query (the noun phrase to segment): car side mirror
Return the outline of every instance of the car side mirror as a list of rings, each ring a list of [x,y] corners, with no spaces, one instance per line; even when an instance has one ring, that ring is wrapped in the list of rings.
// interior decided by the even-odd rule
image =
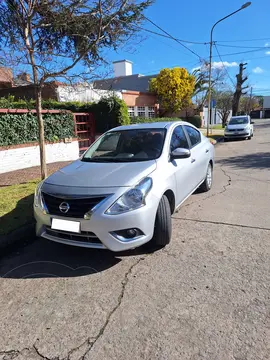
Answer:
[[[189,149],[181,148],[176,148],[175,150],[171,152],[171,160],[179,159],[188,158],[191,156],[191,153]]]
[[[254,124],[256,122],[252,121],[251,120],[251,124]]]

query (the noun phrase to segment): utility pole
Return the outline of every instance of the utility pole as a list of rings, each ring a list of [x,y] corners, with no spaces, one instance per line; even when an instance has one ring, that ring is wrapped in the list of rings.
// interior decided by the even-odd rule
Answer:
[[[244,4],[237,10],[224,17],[216,22],[212,27],[210,35],[210,48],[209,67],[209,71],[208,90],[208,109],[207,128],[207,136],[209,136],[209,127],[211,116],[211,102],[212,82],[212,57],[213,37],[213,31],[216,25],[229,17],[235,14],[251,5],[251,2],[248,2]]]

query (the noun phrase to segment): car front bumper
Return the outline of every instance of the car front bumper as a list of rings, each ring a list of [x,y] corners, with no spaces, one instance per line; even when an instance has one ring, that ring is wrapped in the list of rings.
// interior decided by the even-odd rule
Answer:
[[[242,131],[238,132],[226,132],[224,133],[224,137],[228,139],[229,138],[244,138],[249,137],[251,133],[248,131]]]
[[[90,219],[86,220],[81,218],[70,218],[57,216],[46,214],[38,207],[34,207],[34,213],[36,221],[36,235],[53,241],[69,245],[89,248],[104,249],[108,249],[115,252],[122,251],[138,247],[151,240],[153,236],[155,220],[159,199],[150,193],[147,197],[146,201],[146,205],[136,210],[117,215],[110,215],[104,214],[108,207],[103,206],[93,213]],[[76,233],[56,230],[51,228],[52,218],[80,222],[80,233]],[[138,229],[139,233],[132,238],[125,238],[119,236],[119,232],[128,229]]]

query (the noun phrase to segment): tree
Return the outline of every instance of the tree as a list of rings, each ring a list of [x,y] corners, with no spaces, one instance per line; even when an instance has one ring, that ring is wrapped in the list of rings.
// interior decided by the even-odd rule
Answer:
[[[2,0],[0,4],[0,45],[2,45],[0,52],[0,63],[8,64],[17,63],[23,69],[31,70],[35,89],[36,110],[39,126],[39,135],[41,170],[42,179],[47,176],[44,138],[44,130],[41,107],[42,89],[45,83],[54,79],[69,79],[78,77],[78,73],[89,76],[95,67],[105,62],[104,51],[108,48],[117,49],[138,32],[138,25],[144,19],[143,14],[144,10],[151,4],[152,0],[139,1],[127,0],[98,0],[94,1],[84,0]]]
[[[191,104],[191,98],[194,91],[195,81],[195,77],[188,72],[185,68],[175,67],[177,68],[170,69],[166,68],[162,69],[156,78],[151,79],[150,84],[150,91],[154,92],[158,97],[162,108],[165,112],[169,112],[173,113],[178,111],[186,107]]]
[[[222,120],[222,126],[225,127],[228,117],[232,108],[232,104],[233,94],[231,91],[221,91],[214,93],[214,97],[216,100],[216,107],[219,114]]]
[[[246,63],[240,63],[239,66],[239,74],[236,75],[237,82],[236,84],[236,88],[233,96],[232,105],[232,114],[233,116],[237,115],[239,109],[239,105],[241,96],[246,94],[248,92],[242,91],[248,88],[248,86],[244,86],[243,88],[243,84],[247,81],[248,77],[243,75],[244,70],[246,70],[245,64],[246,65],[248,64]]]
[[[195,77],[195,84],[193,96],[197,105],[198,109],[202,110],[205,103],[208,95],[209,75],[209,63],[203,62],[199,68],[195,69],[192,73]],[[224,86],[225,72],[224,67],[212,68],[212,81],[211,79],[212,92],[220,90]]]
[[[250,110],[251,111],[260,106],[258,98],[254,96],[252,97],[248,96],[244,96],[240,98],[239,107],[239,112],[244,114],[248,114]]]

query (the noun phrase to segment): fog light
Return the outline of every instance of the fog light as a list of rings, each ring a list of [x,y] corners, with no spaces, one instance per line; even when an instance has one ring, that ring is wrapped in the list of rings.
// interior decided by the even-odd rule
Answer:
[[[136,236],[137,234],[137,230],[135,229],[128,229],[126,232],[126,237],[128,238],[132,238]]]
[[[132,229],[127,229],[115,231],[111,233],[111,234],[119,240],[122,241],[126,241],[134,239],[139,237],[145,234],[140,230],[136,228],[130,228]]]

